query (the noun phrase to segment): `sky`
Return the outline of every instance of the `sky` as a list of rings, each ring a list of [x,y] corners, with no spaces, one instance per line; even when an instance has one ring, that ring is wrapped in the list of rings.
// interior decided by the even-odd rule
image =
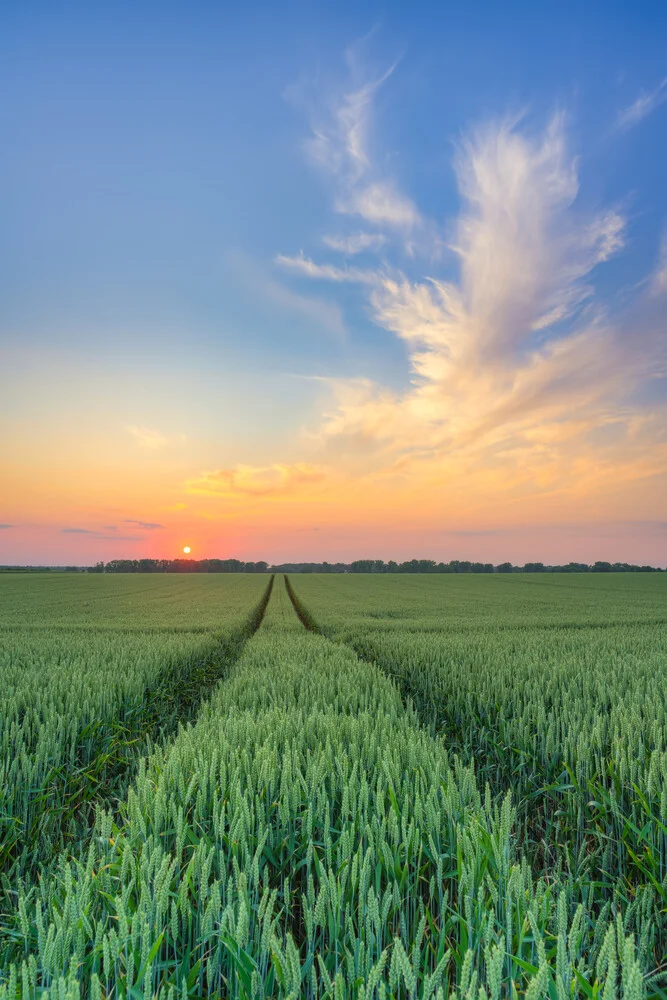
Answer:
[[[27,3],[7,0],[0,13],[0,564],[85,564],[117,558],[178,557],[188,545],[193,556],[280,561],[423,558],[556,563],[602,559],[667,564],[667,7],[651,2],[331,3]]]

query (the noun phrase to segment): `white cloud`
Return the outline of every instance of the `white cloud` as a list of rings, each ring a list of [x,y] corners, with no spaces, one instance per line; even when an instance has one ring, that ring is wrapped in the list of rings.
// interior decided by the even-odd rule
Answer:
[[[336,203],[336,208],[341,214],[359,215],[368,222],[379,225],[385,224],[398,229],[409,230],[420,223],[420,215],[413,202],[400,193],[393,182],[384,180],[371,182],[363,186],[356,187],[340,196]]]
[[[572,315],[593,290],[581,281],[593,268],[622,246],[624,221],[614,210],[584,220],[572,209],[578,190],[576,162],[568,153],[562,116],[555,116],[541,138],[531,141],[512,123],[504,122],[482,129],[460,147],[455,164],[459,187],[465,206],[456,226],[456,249],[461,261],[461,277],[457,286],[433,282],[432,287],[444,308],[445,330],[440,322],[438,339],[445,338],[449,350],[463,357],[483,354],[488,361],[530,344],[532,334]]]
[[[305,142],[304,147],[312,162],[336,174],[344,175],[349,183],[360,180],[371,167],[369,152],[370,117],[373,99],[377,91],[394,70],[393,66],[378,78],[345,93],[335,101],[326,119],[313,126],[311,138]]]
[[[335,404],[315,436],[327,456],[362,474],[448,482],[450,489],[488,492],[491,479],[507,494],[529,489],[536,495],[594,491],[667,470],[667,447],[659,418],[648,420],[632,397],[664,366],[664,338],[651,326],[615,327],[596,298],[590,273],[624,246],[624,220],[616,209],[586,217],[576,206],[578,183],[576,159],[568,152],[563,118],[557,115],[539,138],[529,138],[517,123],[501,122],[482,129],[461,145],[455,166],[463,205],[455,230],[455,249],[461,265],[456,282],[432,276],[413,281],[399,273],[338,268],[303,257],[281,259],[281,263],[310,278],[358,282],[366,286],[375,321],[407,343],[413,383],[402,393],[365,379],[334,381]]]
[[[532,344],[534,334],[572,316],[593,291],[582,279],[623,246],[624,219],[614,210],[586,219],[578,218],[572,208],[578,189],[575,161],[567,153],[562,117],[555,117],[540,140],[531,142],[507,121],[481,131],[461,146],[456,164],[459,187],[466,206],[457,224],[455,250],[461,261],[461,279],[455,284],[432,278],[411,284],[403,275],[320,264],[304,256],[276,258],[280,264],[307,277],[369,285],[377,322],[406,340],[443,353],[447,358],[471,361],[482,356],[488,364]]]
[[[346,236],[331,235],[322,237],[324,244],[334,250],[350,256],[369,251],[378,251],[386,244],[387,238],[383,234],[375,233],[360,232]]]
[[[627,129],[639,123],[667,100],[667,76],[658,85],[653,91],[641,93],[637,99],[629,106],[619,111],[617,118],[617,127],[621,129]]]

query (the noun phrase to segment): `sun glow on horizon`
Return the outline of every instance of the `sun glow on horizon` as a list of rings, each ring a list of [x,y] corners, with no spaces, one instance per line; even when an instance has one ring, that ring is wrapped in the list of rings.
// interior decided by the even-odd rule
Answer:
[[[186,545],[186,546],[183,547],[183,553],[186,554],[190,554],[191,550],[191,547]]]

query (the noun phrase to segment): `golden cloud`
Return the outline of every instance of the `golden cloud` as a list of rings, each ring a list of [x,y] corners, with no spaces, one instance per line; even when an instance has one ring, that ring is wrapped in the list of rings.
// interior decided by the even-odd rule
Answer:
[[[189,481],[186,485],[188,492],[226,497],[246,496],[251,497],[263,497],[287,494],[301,487],[322,482],[327,475],[322,467],[304,463],[293,464],[275,464],[261,467],[241,464],[233,467],[204,473],[202,477]]]

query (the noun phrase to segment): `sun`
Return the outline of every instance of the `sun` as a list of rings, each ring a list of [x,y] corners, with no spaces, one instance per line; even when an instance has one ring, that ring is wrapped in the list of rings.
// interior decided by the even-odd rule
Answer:
[[[186,545],[185,547],[184,545],[183,552],[185,554],[190,554],[191,551],[191,547]]]

